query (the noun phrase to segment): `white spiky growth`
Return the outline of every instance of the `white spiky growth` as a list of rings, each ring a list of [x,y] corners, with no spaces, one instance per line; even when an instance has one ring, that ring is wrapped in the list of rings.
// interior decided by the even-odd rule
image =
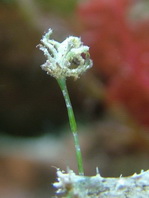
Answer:
[[[70,77],[78,78],[78,77],[93,65],[92,61],[90,58],[89,51],[89,47],[84,45],[81,41],[81,39],[77,37],[71,36],[67,38],[61,43],[51,39],[52,29],[49,29],[47,33],[42,37],[41,42],[42,44],[39,45],[40,50],[42,50],[47,59],[46,62],[40,67],[44,70],[49,74],[57,79],[61,78]]]
[[[76,175],[72,170],[69,170],[66,174],[65,172],[58,169],[57,171],[58,181],[59,182],[54,183],[54,188],[55,186],[58,190],[57,191],[58,195],[59,193],[64,195],[63,198],[68,198],[66,197],[75,198],[127,198],[145,198],[149,197],[149,171],[143,171],[142,170],[140,174],[135,174],[131,176],[127,177],[123,177],[121,176],[118,178],[107,178],[101,177],[101,176],[98,171],[96,175],[97,176],[89,177]]]

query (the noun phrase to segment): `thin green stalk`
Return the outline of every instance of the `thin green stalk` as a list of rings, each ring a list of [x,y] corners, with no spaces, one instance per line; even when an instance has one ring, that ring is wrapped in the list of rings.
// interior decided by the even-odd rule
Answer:
[[[70,127],[73,135],[75,147],[77,161],[78,167],[79,175],[84,175],[83,164],[81,151],[78,137],[77,126],[73,110],[70,99],[66,83],[66,79],[64,78],[60,78],[62,79],[57,79],[59,85],[62,91],[63,96],[66,104],[68,115]]]

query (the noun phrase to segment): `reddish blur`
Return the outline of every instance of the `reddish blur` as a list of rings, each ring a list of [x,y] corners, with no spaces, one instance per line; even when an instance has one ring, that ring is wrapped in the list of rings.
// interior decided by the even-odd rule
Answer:
[[[117,102],[122,104],[134,119],[139,123],[144,126],[149,127],[149,17],[141,20],[132,20],[131,16],[131,12],[136,3],[140,1],[128,0],[90,0],[86,2],[79,5],[77,12],[81,20],[81,22],[84,26],[82,37],[86,44],[90,45],[90,51],[96,70],[100,73],[104,80],[106,87],[107,93],[107,97],[108,101],[115,103]]]

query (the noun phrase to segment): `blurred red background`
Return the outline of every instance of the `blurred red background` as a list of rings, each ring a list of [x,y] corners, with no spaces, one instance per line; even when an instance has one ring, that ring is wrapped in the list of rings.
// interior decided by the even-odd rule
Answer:
[[[78,13],[84,27],[82,36],[84,40],[90,47],[91,56],[94,61],[94,66],[96,70],[100,74],[106,89],[106,96],[109,103],[119,103],[123,106],[136,122],[146,127],[149,127],[149,36],[148,38],[149,30],[149,15],[141,19],[137,17],[133,18],[134,13],[135,11],[136,3],[141,3],[141,1],[127,0],[123,0],[119,1],[115,0],[106,0],[108,1],[100,0],[92,0],[82,4],[78,8]]]

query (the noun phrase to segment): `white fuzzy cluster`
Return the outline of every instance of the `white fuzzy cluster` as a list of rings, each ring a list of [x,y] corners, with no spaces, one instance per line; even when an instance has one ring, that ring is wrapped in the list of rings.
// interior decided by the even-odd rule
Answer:
[[[54,40],[50,39],[51,33],[52,35],[52,31],[50,28],[47,33],[42,37],[41,42],[42,44],[39,45],[40,50],[42,50],[47,59],[46,62],[40,67],[44,70],[49,74],[57,79],[61,78],[70,77],[78,78],[80,74],[84,73],[85,71],[91,67],[92,67],[92,61],[90,58],[89,52],[89,48],[88,46],[84,46],[80,38],[72,36],[71,36],[67,38],[61,43],[58,42]]]
[[[89,177],[76,175],[72,170],[68,170],[67,174],[66,172],[58,170],[57,169],[58,182],[54,183],[54,187],[57,188],[57,193],[63,194],[65,196],[63,197],[92,198],[124,198],[145,198],[149,197],[149,170],[144,172],[142,170],[140,174],[135,174],[131,176],[127,177],[123,177],[121,176],[117,178],[108,178],[101,177],[98,170],[96,176]]]
[[[67,173],[64,171],[59,170],[61,169],[57,169],[57,178],[58,176],[57,180],[59,180],[52,185],[56,188],[57,188],[57,193],[59,194],[66,193],[68,191],[72,191],[76,196],[79,192],[77,190],[77,185],[78,187],[81,183],[81,185],[85,185],[86,183],[87,177],[81,176],[76,175],[72,170],[68,169],[67,172]],[[102,177],[100,176],[99,171],[96,176],[93,177],[95,181],[101,182],[102,181]],[[74,190],[75,188],[75,192],[73,192]]]
[[[58,189],[57,192],[57,193],[61,193],[65,192],[68,187],[70,188],[68,189],[72,188],[72,185],[75,180],[77,177],[75,173],[71,170],[69,170],[69,173],[65,173],[65,172],[58,169],[57,171],[58,181],[59,182],[56,182],[52,185]]]

